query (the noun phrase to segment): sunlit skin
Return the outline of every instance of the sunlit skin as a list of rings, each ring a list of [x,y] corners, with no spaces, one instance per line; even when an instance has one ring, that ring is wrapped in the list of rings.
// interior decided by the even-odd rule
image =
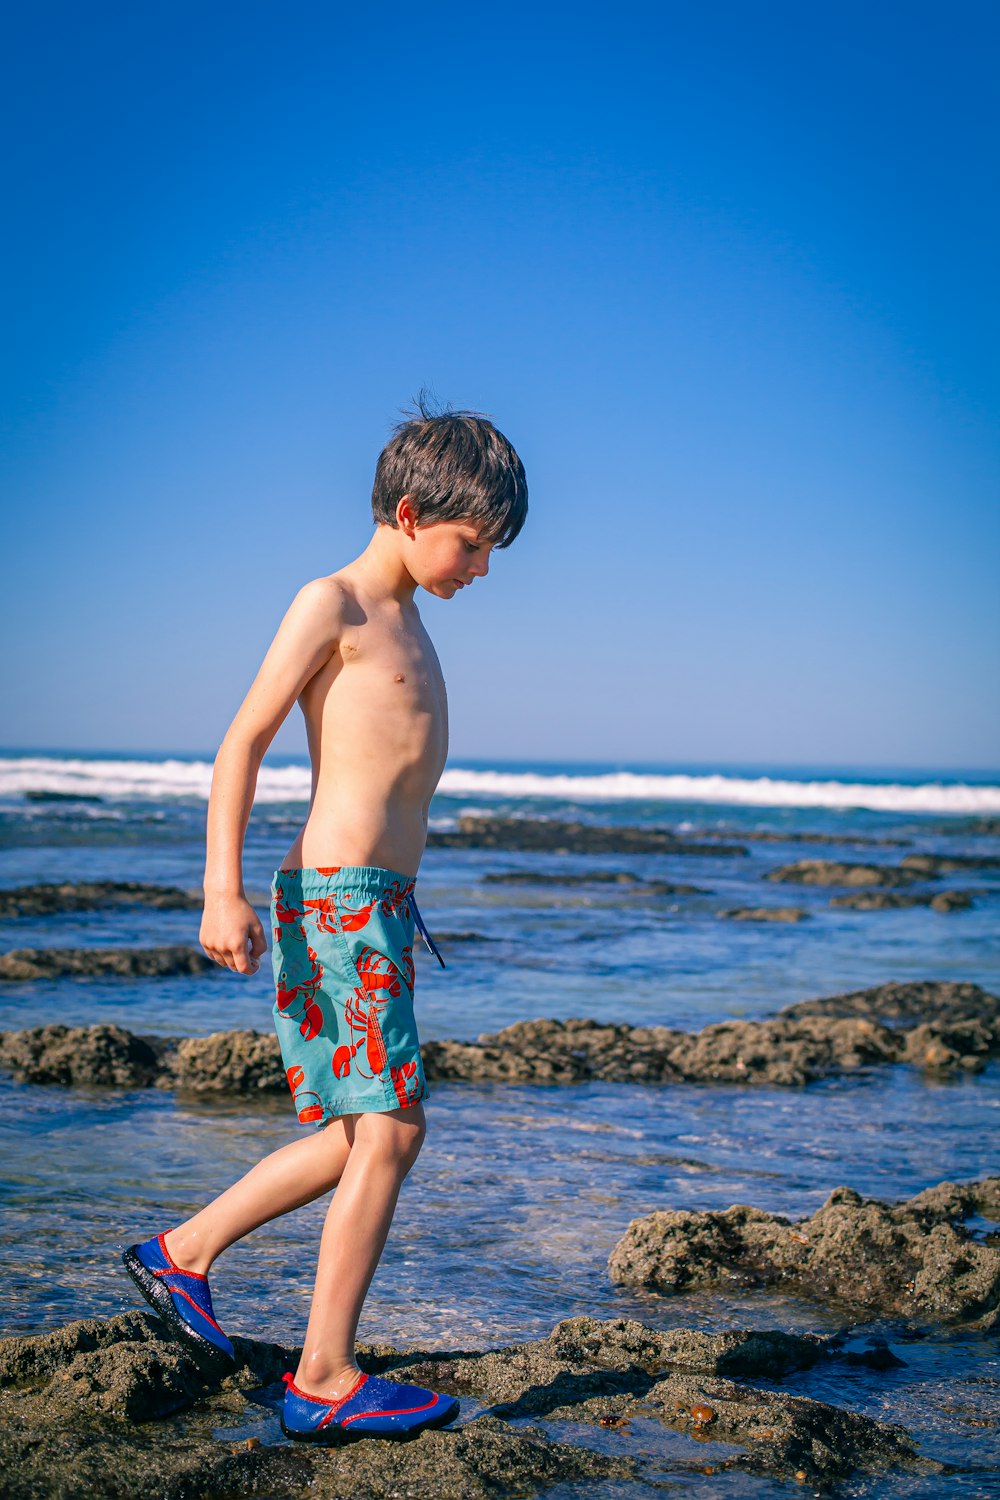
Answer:
[[[463,520],[419,524],[409,495],[396,505],[395,526],[379,524],[366,550],[346,567],[306,584],[293,599],[215,760],[208,816],[202,947],[216,962],[240,974],[254,974],[267,947],[264,930],[242,887],[242,849],[260,762],[296,699],[304,715],[313,773],[312,797],[305,821],[282,862],[282,868],[375,865],[415,876],[424,850],[430,801],[445,764],[448,740],[447,703],[441,667],[414,601],[417,587],[447,600],[488,573],[491,543],[482,539],[475,523]],[[205,1273],[224,1249],[262,1224],[337,1188],[325,1219],[307,1336],[294,1381],[303,1390],[336,1400],[356,1381],[355,1338],[362,1305],[387,1237],[400,1188],[419,1151],[427,1127],[420,1103],[404,1109],[341,1116],[309,1138],[297,1140],[269,1155],[205,1208],[166,1235],[167,1248],[178,1266]]]

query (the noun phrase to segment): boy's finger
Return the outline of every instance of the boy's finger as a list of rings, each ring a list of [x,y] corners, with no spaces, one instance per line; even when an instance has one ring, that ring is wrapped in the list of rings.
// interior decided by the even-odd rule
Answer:
[[[267,944],[262,927],[258,926],[251,929],[250,950],[252,958],[260,958],[267,950]]]

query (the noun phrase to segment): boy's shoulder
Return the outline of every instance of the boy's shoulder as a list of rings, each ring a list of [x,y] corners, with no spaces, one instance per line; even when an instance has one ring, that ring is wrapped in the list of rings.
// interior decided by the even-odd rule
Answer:
[[[341,617],[357,604],[357,596],[350,577],[345,569],[337,572],[312,579],[300,586],[292,602],[292,607],[300,613],[328,617]]]

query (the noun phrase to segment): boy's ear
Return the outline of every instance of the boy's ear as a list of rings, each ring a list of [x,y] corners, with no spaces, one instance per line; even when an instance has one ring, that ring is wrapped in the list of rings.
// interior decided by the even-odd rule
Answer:
[[[410,494],[404,494],[397,503],[395,515],[397,527],[405,533],[409,538],[413,538],[417,524],[417,518]]]

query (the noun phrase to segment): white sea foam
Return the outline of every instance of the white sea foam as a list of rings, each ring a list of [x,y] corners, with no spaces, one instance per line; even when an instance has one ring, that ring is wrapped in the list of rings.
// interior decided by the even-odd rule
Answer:
[[[655,801],[800,808],[849,808],[910,813],[986,814],[1000,812],[1000,786],[932,783],[916,785],[828,781],[797,781],[767,777],[747,778],[721,775],[647,774],[621,772],[593,775],[519,773],[457,770],[445,771],[438,790],[452,796],[558,799],[568,801]]]
[[[747,806],[838,809],[851,808],[900,813],[1000,814],[1000,785],[929,782],[916,785],[859,781],[803,780],[725,775],[642,774],[625,771],[592,775],[455,769],[445,770],[438,790],[447,796],[482,799],[556,799],[564,802],[607,801],[689,802]],[[208,799],[213,766],[208,760],[105,760],[76,758],[13,756],[0,759],[0,796],[16,796],[28,790],[44,790],[129,800]],[[259,773],[256,798],[257,803],[308,802],[312,778],[307,766],[270,767],[265,763]]]
[[[152,760],[99,760],[47,757],[10,757],[0,759],[0,797],[38,790],[100,796],[111,799],[157,800],[173,797],[208,799],[212,777],[212,761]],[[258,777],[257,802],[309,801],[312,776],[307,766],[262,767]]]

